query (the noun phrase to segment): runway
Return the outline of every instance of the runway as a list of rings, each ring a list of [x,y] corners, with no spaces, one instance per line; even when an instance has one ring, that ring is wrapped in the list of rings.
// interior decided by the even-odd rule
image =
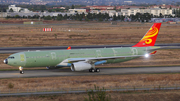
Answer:
[[[133,68],[135,67],[118,68],[100,68],[101,72],[97,73],[96,72],[94,73],[88,72],[88,69],[87,71],[75,72],[71,71],[70,68],[65,69],[61,69],[45,70],[26,70],[25,69],[24,74],[20,74],[19,71],[0,71],[0,78],[19,78],[36,77],[50,77],[67,76],[80,76],[97,75],[112,75],[129,74],[139,74],[156,73],[179,73],[180,71],[180,67],[176,66],[172,67],[139,67]]]

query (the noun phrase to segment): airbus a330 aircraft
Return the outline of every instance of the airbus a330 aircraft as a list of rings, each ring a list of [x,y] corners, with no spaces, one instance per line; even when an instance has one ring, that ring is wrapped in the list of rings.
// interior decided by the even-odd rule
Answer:
[[[66,67],[70,67],[72,71],[78,71],[89,70],[89,72],[100,72],[100,69],[94,67],[98,65],[106,63],[115,63],[122,62],[138,58],[143,56],[147,57],[152,54],[155,54],[158,49],[162,48],[160,47],[155,47],[154,45],[160,29],[161,23],[154,23],[153,25],[141,40],[135,45],[131,47],[108,48],[87,49],[81,49],[63,50],[59,50],[39,51],[29,51],[16,53],[11,55],[6,59],[5,58],[4,63],[13,66],[19,67],[20,73],[20,74],[24,74],[23,67],[42,67],[53,68]]]

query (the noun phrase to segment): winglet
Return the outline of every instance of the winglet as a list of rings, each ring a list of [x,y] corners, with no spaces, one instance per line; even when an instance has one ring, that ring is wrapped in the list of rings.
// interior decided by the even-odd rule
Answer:
[[[71,46],[70,45],[67,49],[67,50],[71,50]]]
[[[156,41],[156,39],[158,35],[160,29],[161,23],[154,23],[153,25],[145,35],[140,41],[138,41],[140,42],[135,45],[131,47],[141,47],[154,46],[154,45]]]

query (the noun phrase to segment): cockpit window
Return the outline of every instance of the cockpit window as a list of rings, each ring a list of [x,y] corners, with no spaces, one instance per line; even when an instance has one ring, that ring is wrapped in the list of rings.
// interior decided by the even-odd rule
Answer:
[[[8,57],[8,59],[14,59],[14,57]]]

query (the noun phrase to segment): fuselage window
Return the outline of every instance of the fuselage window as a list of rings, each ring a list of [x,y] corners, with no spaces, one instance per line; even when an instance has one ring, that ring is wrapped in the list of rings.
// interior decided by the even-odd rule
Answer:
[[[8,57],[8,59],[14,59],[14,57]]]

